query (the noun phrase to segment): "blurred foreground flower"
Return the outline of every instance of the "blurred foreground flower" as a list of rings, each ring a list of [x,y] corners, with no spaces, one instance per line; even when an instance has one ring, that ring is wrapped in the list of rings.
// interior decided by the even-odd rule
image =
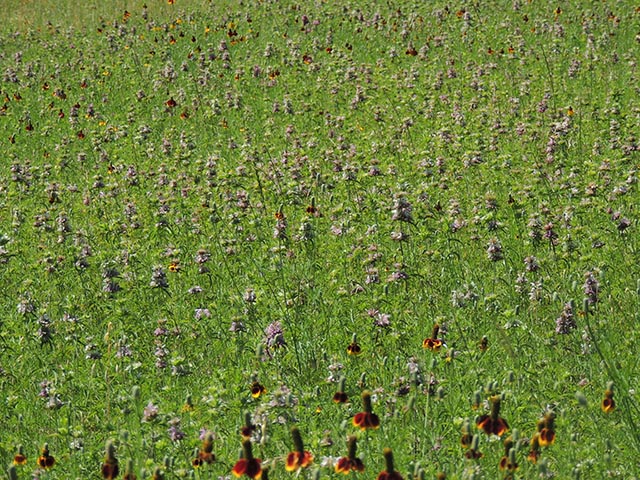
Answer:
[[[377,480],[403,480],[402,476],[394,469],[393,456],[392,450],[389,448],[384,448],[383,454],[385,458],[385,462],[386,466],[385,470],[379,473]]]
[[[254,458],[252,452],[252,445],[250,440],[244,440],[242,444],[243,448],[243,456],[237,461],[232,470],[232,474],[236,477],[240,477],[244,475],[248,476],[249,478],[258,479],[262,477],[261,459]]]
[[[361,459],[356,456],[357,444],[357,440],[355,436],[348,436],[348,456],[339,458],[334,467],[336,473],[348,474],[350,471],[363,472],[365,467]]]
[[[119,466],[117,458],[115,456],[115,448],[112,441],[108,440],[106,444],[105,453],[105,458],[101,470],[102,476],[104,479],[111,480],[115,479],[119,473]]]
[[[313,455],[309,452],[304,450],[304,447],[298,427],[292,427],[291,433],[295,450],[289,453],[286,459],[286,463],[285,467],[287,471],[293,471],[298,470],[301,468],[305,468],[313,463]]]

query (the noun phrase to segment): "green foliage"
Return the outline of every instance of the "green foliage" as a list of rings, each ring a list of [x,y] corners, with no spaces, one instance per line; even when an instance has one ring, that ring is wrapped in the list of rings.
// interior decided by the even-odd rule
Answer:
[[[0,164],[0,413],[4,419],[0,454],[9,478],[99,478],[114,470],[144,478],[228,478],[244,447],[246,463],[234,471],[250,471],[248,450],[274,478],[283,477],[294,424],[316,462],[303,476],[337,476],[333,465],[352,448],[370,477],[385,469],[384,448],[393,449],[393,466],[405,478],[534,478],[636,478],[639,468],[637,322],[640,287],[638,228],[637,50],[640,13],[623,2],[576,2],[559,8],[546,2],[468,2],[458,10],[442,2],[369,3],[315,2],[313,6],[284,1],[210,2],[90,2],[82,12],[43,3],[36,16],[11,0],[0,38],[0,135],[4,159]],[[358,429],[352,420],[359,413],[378,416],[381,427]],[[332,402],[342,383],[349,403]],[[253,443],[242,442],[243,427]]]

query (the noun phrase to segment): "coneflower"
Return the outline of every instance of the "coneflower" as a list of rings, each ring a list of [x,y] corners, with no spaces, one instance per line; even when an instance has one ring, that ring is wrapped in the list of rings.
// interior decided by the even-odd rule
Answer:
[[[377,480],[403,480],[403,477],[394,469],[393,454],[391,448],[385,448],[383,452],[384,457],[386,466],[385,470],[379,473]]]
[[[41,454],[37,460],[38,467],[45,469],[49,469],[53,467],[55,463],[55,459],[50,453],[49,448],[47,443],[45,443],[41,451]]]
[[[261,459],[254,458],[252,452],[252,445],[250,440],[244,440],[242,443],[243,450],[242,457],[237,461],[232,470],[232,474],[236,477],[240,477],[246,474],[249,478],[258,479],[262,476]]]
[[[357,444],[357,440],[355,436],[348,436],[348,455],[345,457],[341,457],[336,463],[334,468],[336,473],[341,473],[346,474],[351,471],[364,472],[365,467],[361,459],[356,456]]]
[[[292,427],[291,433],[294,446],[294,450],[287,455],[285,467],[287,471],[293,471],[308,467],[313,461],[313,455],[309,452],[304,450],[304,446],[302,440],[298,427]]]
[[[509,428],[508,424],[503,418],[499,416],[500,411],[501,399],[499,395],[496,395],[490,398],[491,404],[491,413],[483,415],[477,419],[476,424],[478,428],[483,430],[488,435],[495,435],[500,436],[504,434]]]
[[[380,421],[378,416],[372,412],[371,399],[371,395],[369,391],[364,391],[362,394],[363,411],[358,413],[354,416],[352,421],[353,425],[363,430],[370,429],[377,429],[380,425]]]
[[[113,480],[118,476],[119,472],[119,466],[117,458],[115,456],[115,448],[112,441],[108,440],[106,444],[105,451],[105,458],[101,470],[103,478],[109,480]]]

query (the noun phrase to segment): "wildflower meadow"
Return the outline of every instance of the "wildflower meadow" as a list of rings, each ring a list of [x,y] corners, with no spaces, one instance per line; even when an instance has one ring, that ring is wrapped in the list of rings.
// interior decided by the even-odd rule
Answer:
[[[0,33],[0,478],[15,479],[324,479],[640,479],[639,339],[640,257],[638,170],[640,166],[640,7],[629,1],[376,1],[208,0],[4,1]]]

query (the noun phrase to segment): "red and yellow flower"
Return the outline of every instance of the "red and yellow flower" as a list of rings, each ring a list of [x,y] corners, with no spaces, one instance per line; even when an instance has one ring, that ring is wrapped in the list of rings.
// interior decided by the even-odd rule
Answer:
[[[253,398],[258,398],[262,395],[263,395],[268,392],[267,391],[265,387],[263,385],[256,381],[254,381],[251,385],[251,394]]]
[[[601,404],[601,408],[604,413],[609,413],[615,410],[616,406],[614,399],[614,394],[613,389],[614,385],[613,382],[609,382],[606,389],[604,393],[604,397]]]
[[[388,448],[384,448],[383,454],[385,458],[385,462],[386,466],[385,470],[379,473],[376,480],[403,480],[403,478],[394,468],[392,449]]]
[[[291,452],[287,455],[285,467],[286,471],[293,471],[308,467],[313,463],[313,455],[309,452],[304,450],[304,446],[302,440],[298,427],[292,427],[291,433],[295,450]]]
[[[546,447],[553,444],[555,440],[555,413],[549,410],[538,422],[537,426],[538,434],[538,439],[540,447]]]
[[[438,338],[439,331],[440,329],[440,325],[436,323],[433,328],[431,336],[423,340],[423,345],[422,343],[423,348],[428,349],[434,352],[439,351],[444,344],[443,340],[440,338]]]
[[[243,448],[243,457],[238,460],[232,469],[232,474],[238,478],[244,475],[253,479],[260,479],[262,475],[261,459],[254,458],[252,452],[252,445],[250,440],[244,440],[242,444]]]
[[[215,461],[215,456],[213,453],[213,435],[211,432],[207,432],[203,441],[202,446],[198,452],[196,457],[192,461],[193,467],[199,467],[205,463],[210,464]]]
[[[340,390],[341,391],[336,392],[333,397],[332,399],[334,403],[345,403],[348,401],[348,397],[346,393],[345,392]]]
[[[22,445],[19,445],[17,451],[17,452],[14,456],[13,461],[13,465],[25,465],[27,462],[27,458],[24,453]]]
[[[535,433],[532,437],[530,441],[530,450],[527,457],[527,460],[534,464],[536,464],[541,452],[540,447],[539,437],[539,433]]]
[[[240,434],[243,440],[249,440],[256,429],[256,427],[251,421],[251,416],[249,413],[245,413],[245,423],[240,430]]]
[[[334,469],[336,473],[348,474],[350,471],[363,472],[365,467],[361,459],[356,456],[357,444],[357,440],[355,436],[348,436],[348,455],[339,459],[335,465]]]
[[[499,416],[501,400],[500,395],[496,395],[490,398],[491,404],[491,410],[490,414],[486,414],[479,417],[476,421],[477,427],[482,430],[488,435],[493,435],[502,436],[510,428],[505,420]]]
[[[369,391],[364,391],[362,394],[363,411],[358,413],[353,417],[352,422],[354,426],[359,428],[362,430],[379,428],[380,424],[379,416],[372,412],[371,399],[371,395]]]
[[[37,460],[37,463],[39,467],[44,469],[48,469],[52,468],[55,464],[55,458],[51,455],[49,451],[48,445],[49,444],[45,443],[42,449],[41,454]]]
[[[505,453],[501,459],[499,465],[499,469],[504,471],[505,470],[512,472],[518,469],[519,465],[517,463],[515,454],[516,452],[513,440],[511,436],[510,436],[504,441]]]
[[[345,392],[345,385],[346,381],[345,377],[341,377],[339,381],[339,385],[338,390],[334,395],[332,399],[334,403],[344,403],[348,402],[348,396]]]
[[[465,457],[468,459],[473,460],[479,459],[483,457],[483,453],[479,451],[479,439],[478,435],[473,435],[470,446],[465,453]]]
[[[360,345],[354,339],[347,347],[347,352],[349,355],[356,356],[360,354],[362,350]]]

